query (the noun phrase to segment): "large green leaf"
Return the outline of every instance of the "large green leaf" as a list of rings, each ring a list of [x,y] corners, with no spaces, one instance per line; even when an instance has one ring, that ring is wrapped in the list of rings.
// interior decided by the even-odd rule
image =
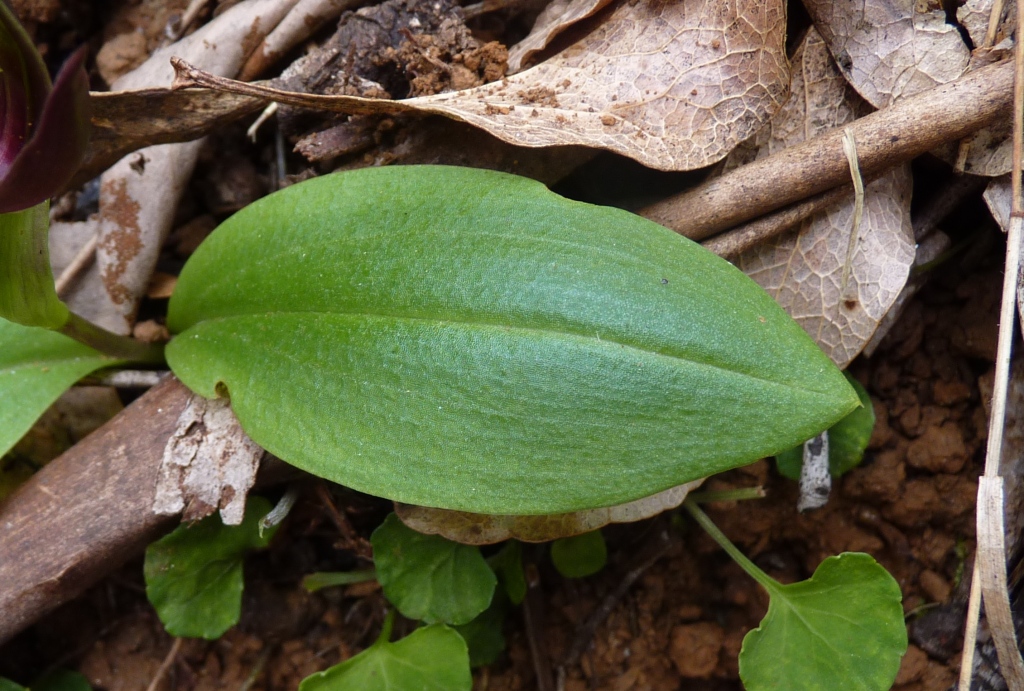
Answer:
[[[48,214],[49,204],[45,202],[24,210],[0,214],[0,318],[26,325],[54,329],[63,326],[69,318],[68,308],[60,301],[56,293],[49,260],[48,238],[49,220]]]
[[[495,590],[497,578],[481,554],[478,547],[456,543],[439,536],[421,534],[407,527],[392,512],[371,536],[377,578],[388,600],[406,617],[431,623],[466,624],[488,608]]]
[[[421,628],[395,643],[379,640],[369,648],[340,664],[306,678],[299,684],[299,691],[470,691],[472,683],[467,645],[459,634],[446,626],[437,624]]]
[[[792,691],[828,691],[837,688],[853,691],[883,691],[891,687],[908,644],[899,585],[869,554],[845,553],[824,560],[809,580],[787,585],[771,581],[766,586],[770,595],[769,610],[759,627],[745,636],[739,659],[740,676],[747,690],[786,689]]]
[[[22,326],[0,318],[0,456],[8,452],[51,404],[77,380],[98,369],[118,364],[118,360],[104,356],[92,349],[60,334],[40,328]]]
[[[190,388],[208,397],[229,391],[234,410],[250,436],[266,449],[303,469],[369,493],[420,505],[497,514],[559,513],[627,502],[789,448],[832,424],[856,406],[856,395],[824,354],[766,293],[734,267],[667,229],[623,211],[568,201],[531,180],[489,171],[442,167],[396,167],[354,171],[310,180],[253,203],[223,224],[193,256],[181,275],[170,305],[169,327],[179,335],[166,350],[171,367]]]

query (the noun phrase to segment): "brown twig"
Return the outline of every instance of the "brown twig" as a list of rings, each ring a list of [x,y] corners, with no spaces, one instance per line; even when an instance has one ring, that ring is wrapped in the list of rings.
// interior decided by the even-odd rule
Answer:
[[[320,480],[316,484],[316,494],[327,511],[328,515],[345,541],[348,548],[355,552],[358,556],[368,560],[372,560],[372,549],[370,545],[365,539],[360,537],[345,514],[340,511],[334,503],[326,484]]]
[[[173,644],[148,686],[146,691],[156,691],[157,687],[173,664],[179,653],[184,639],[182,638],[175,638]]]
[[[525,629],[537,682],[536,687],[539,691],[555,691],[555,684],[550,659],[548,655],[543,623],[543,613],[544,605],[538,570],[535,563],[524,564],[528,587],[522,608]]]
[[[688,191],[647,207],[639,214],[697,240],[846,183],[849,179],[849,167],[842,148],[843,129],[836,129],[762,159],[750,163]],[[970,72],[957,80],[899,101],[891,106],[849,124],[857,141],[861,172],[868,178],[917,156],[945,142],[957,140],[1009,114],[1013,76],[1013,63],[1003,62]]]
[[[572,643],[560,667],[564,669],[578,663],[581,656],[590,644],[599,626],[604,622],[637,580],[661,558],[675,544],[677,537],[663,529],[658,531],[653,541],[642,551],[647,553],[641,557],[636,565],[627,571],[616,587],[603,599],[601,603],[578,628]]]

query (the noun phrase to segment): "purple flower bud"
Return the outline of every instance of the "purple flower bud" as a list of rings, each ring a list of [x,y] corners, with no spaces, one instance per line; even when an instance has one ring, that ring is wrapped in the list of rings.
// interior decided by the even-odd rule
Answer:
[[[90,129],[90,107],[88,95],[88,79],[83,66],[86,54],[84,45],[65,62],[52,87],[41,56],[5,1],[0,1],[0,213],[22,210],[39,204],[62,190],[76,171],[85,155]]]

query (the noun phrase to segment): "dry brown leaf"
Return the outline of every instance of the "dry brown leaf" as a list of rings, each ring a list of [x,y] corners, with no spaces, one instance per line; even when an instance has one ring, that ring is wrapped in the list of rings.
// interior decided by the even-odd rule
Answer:
[[[804,0],[804,4],[842,72],[864,99],[877,108],[884,108],[895,100],[956,79],[966,71],[970,55],[955,26],[946,23],[945,11],[929,3],[912,0],[866,0],[862,2],[836,2],[832,0]]]
[[[702,479],[681,485],[648,497],[617,506],[563,514],[523,516],[477,514],[396,503],[395,510],[400,519],[409,527],[421,533],[439,535],[456,542],[475,545],[491,544],[514,538],[526,542],[544,542],[596,530],[608,524],[634,522],[648,518],[681,505],[688,494],[702,483]]]
[[[102,176],[100,194],[100,231],[95,264],[81,276],[68,300],[69,306],[83,317],[115,333],[130,334],[139,302],[147,287],[161,247],[170,229],[180,197],[193,170],[201,142],[152,146],[124,157]],[[169,86],[175,74],[168,60],[173,55],[185,55],[205,69],[217,74],[234,75],[257,44],[287,13],[298,0],[247,0],[234,6],[194,33],[178,42],[157,51],[141,66],[118,80],[111,88],[118,90],[137,90]]]
[[[189,141],[203,136],[215,128],[240,118],[265,106],[267,101],[246,96],[206,90],[172,91],[165,89],[146,89],[137,91],[95,92],[90,94],[92,113],[92,132],[86,159],[68,187],[74,189],[95,177],[121,158],[138,149],[156,144]]]
[[[472,89],[398,101],[341,96],[305,95],[212,78],[178,60],[176,87],[203,86],[268,98],[286,104],[356,114],[411,112],[436,113],[470,123],[511,144],[528,147],[579,145],[612,150],[657,169],[684,170],[702,167],[720,160],[739,142],[750,136],[779,108],[788,91],[788,63],[784,54],[785,12],[783,0],[742,0],[724,5],[716,0],[642,0],[618,4],[599,28],[543,64],[503,80]]]
[[[196,521],[218,510],[225,525],[239,525],[243,519],[246,498],[254,480],[264,451],[246,435],[226,399],[208,400],[193,394],[188,404],[179,416],[175,429],[165,447],[152,510],[157,514],[174,515],[183,512],[183,521]]]
[[[738,256],[735,263],[762,286],[797,320],[839,367],[844,367],[862,350],[906,283],[913,260],[915,246],[909,211],[912,178],[908,166],[902,166],[865,186],[864,216],[852,257],[847,257],[854,206],[852,197],[805,221],[796,229]],[[765,156],[853,120],[857,110],[863,108],[835,66],[820,36],[812,29],[794,54],[793,98],[756,139],[758,154]],[[844,266],[850,271],[844,293],[840,293]]]
[[[983,197],[990,212],[1004,233],[1008,232],[1012,202],[1012,189],[1011,178],[1008,174],[994,179],[989,182],[984,192]]]
[[[538,16],[529,35],[509,49],[508,69],[510,74],[519,72],[534,54],[544,49],[554,37],[575,23],[591,16],[609,4],[612,0],[552,0]]]

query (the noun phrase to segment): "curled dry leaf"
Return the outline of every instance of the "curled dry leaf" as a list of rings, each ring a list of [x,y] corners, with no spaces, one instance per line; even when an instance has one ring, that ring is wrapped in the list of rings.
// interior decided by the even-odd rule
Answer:
[[[845,367],[864,347],[906,283],[914,256],[915,246],[909,211],[912,179],[907,166],[898,167],[865,187],[864,215],[852,256],[848,256],[854,204],[852,197],[803,222],[798,228],[739,255],[735,263],[768,291],[803,326],[840,368]],[[759,155],[768,155],[854,119],[856,110],[863,107],[834,65],[820,36],[812,29],[794,54],[793,97],[755,141]],[[845,287],[842,283],[844,272],[848,274]]]
[[[636,522],[680,506],[690,492],[702,484],[704,480],[696,480],[632,502],[605,508],[551,515],[528,515],[524,516],[479,514],[395,503],[395,512],[408,527],[422,533],[440,535],[455,542],[474,545],[494,544],[509,539],[515,539],[526,542],[543,542],[590,532],[612,523]]]
[[[92,109],[92,133],[86,158],[69,187],[76,188],[89,181],[123,157],[138,149],[152,145],[189,141],[204,136],[215,128],[254,112],[267,105],[265,100],[240,95],[206,90],[172,91],[165,89],[144,89],[129,91],[107,92],[94,92],[90,94]]]
[[[575,23],[591,16],[609,4],[611,0],[552,0],[538,16],[529,35],[509,49],[508,69],[510,74],[519,72],[527,61],[537,52],[544,49],[554,37]]]
[[[345,11],[361,4],[358,0],[300,0],[274,30],[270,32],[251,54],[239,73],[239,79],[249,81],[262,73],[294,47],[306,39],[322,26]]]
[[[176,428],[165,447],[152,508],[155,514],[175,515],[183,512],[183,520],[191,522],[202,519],[219,509],[225,525],[240,525],[244,516],[246,497],[255,480],[263,450],[245,434],[226,399],[208,400],[193,394],[177,421]]]
[[[1016,0],[1000,0],[1001,8],[1000,15],[991,27],[991,23],[994,0],[967,0],[956,11],[957,19],[967,32],[973,44],[978,47],[993,47],[1012,37],[1014,30],[1014,22],[1016,15]]]
[[[100,232],[95,264],[83,277],[68,301],[74,311],[116,333],[129,334],[139,302],[146,289],[161,247],[169,230],[181,195],[194,167],[201,142],[156,145],[124,157],[102,176],[100,196]],[[174,77],[169,57],[183,55],[215,74],[234,75],[261,39],[272,30],[298,0],[247,0],[234,6],[196,32],[178,42],[157,51],[140,67],[117,80],[112,86],[114,90],[134,90],[168,86]],[[90,307],[99,304],[99,310],[90,313]]]
[[[715,0],[641,0],[617,6],[597,29],[547,62],[498,82],[471,89],[397,101],[346,96],[314,96],[215,79],[178,60],[176,87],[203,86],[268,98],[285,104],[356,114],[412,112],[440,114],[472,124],[509,143],[529,147],[580,145],[615,151],[656,169],[689,170],[716,162],[757,129],[779,108],[788,91],[788,63],[784,55],[785,13],[783,0],[743,1],[723,5]]]
[[[862,2],[836,2],[832,0],[804,0],[804,4],[842,72],[862,97],[877,108],[884,108],[895,100],[956,79],[966,71],[970,55],[955,26],[946,23],[946,15],[939,5],[908,0],[866,0]]]

